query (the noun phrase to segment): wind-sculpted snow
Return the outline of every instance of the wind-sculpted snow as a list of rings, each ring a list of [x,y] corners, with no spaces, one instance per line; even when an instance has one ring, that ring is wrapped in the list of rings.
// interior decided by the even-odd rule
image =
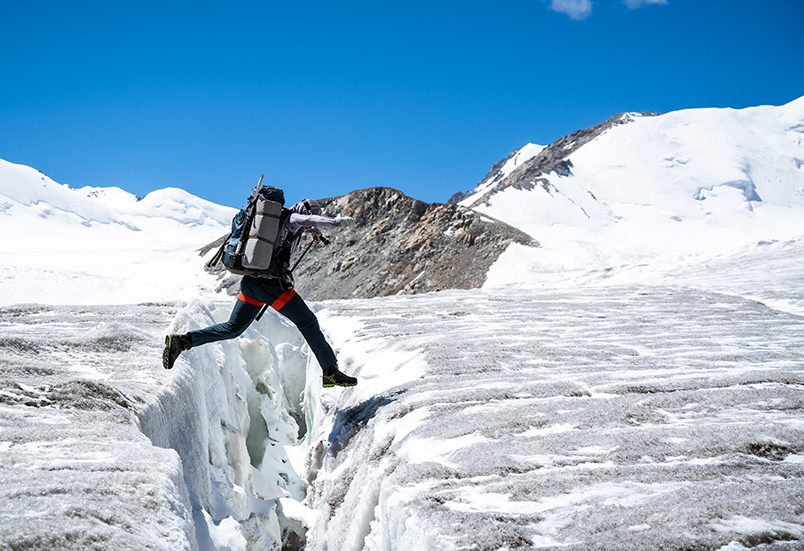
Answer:
[[[376,549],[391,550],[555,548],[586,549],[737,549],[765,544],[798,549],[804,539],[804,424],[803,319],[742,298],[683,288],[625,286],[558,291],[498,290],[475,293],[453,291],[427,295],[331,303],[319,314],[336,342],[346,370],[361,377],[360,387],[341,392],[318,442],[312,441],[311,463],[319,470],[308,497],[320,519],[309,537],[310,549]]]

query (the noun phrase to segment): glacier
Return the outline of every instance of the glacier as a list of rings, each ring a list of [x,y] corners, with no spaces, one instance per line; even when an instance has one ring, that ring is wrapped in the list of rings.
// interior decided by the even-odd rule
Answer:
[[[292,326],[270,313],[239,339],[194,349],[182,355],[171,373],[158,368],[160,338],[165,328],[182,330],[227,317],[229,304],[197,301],[185,305],[83,306],[20,305],[1,308],[3,373],[0,399],[3,517],[0,540],[13,549],[281,549],[315,549],[712,548],[797,548],[804,537],[801,478],[804,473],[804,373],[804,316],[783,312],[751,299],[683,286],[582,286],[569,290],[496,289],[319,303],[317,313],[346,370],[361,378],[355,389],[320,389],[320,370]]]
[[[26,227],[32,240],[10,239],[0,255],[0,547],[11,549],[365,550],[653,549],[800,549],[804,540],[804,416],[804,265],[803,102],[734,111],[693,109],[618,125],[571,154],[571,171],[543,176],[550,185],[502,190],[476,209],[535,235],[544,249],[511,246],[491,269],[484,289],[355,300],[334,300],[311,304],[345,371],[361,380],[353,389],[321,389],[320,369],[296,329],[271,310],[238,339],[199,347],[182,354],[171,372],[161,369],[160,357],[165,332],[194,329],[227,319],[233,303],[216,292],[197,249],[225,232],[233,211],[174,189],[137,198],[117,188],[71,189],[30,168],[0,161],[0,232],[16,237]],[[545,149],[530,144],[500,164],[495,185],[514,175]]]

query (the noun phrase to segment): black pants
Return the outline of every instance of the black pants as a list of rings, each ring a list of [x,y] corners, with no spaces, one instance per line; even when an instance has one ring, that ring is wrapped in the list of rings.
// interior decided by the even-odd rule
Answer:
[[[337,363],[335,354],[321,331],[317,318],[300,296],[292,290],[282,292],[278,280],[246,276],[241,281],[241,294],[227,322],[215,325],[189,333],[193,347],[216,341],[235,338],[242,334],[257,316],[263,304],[267,304],[294,323],[301,332],[317,359],[320,366],[325,369]]]

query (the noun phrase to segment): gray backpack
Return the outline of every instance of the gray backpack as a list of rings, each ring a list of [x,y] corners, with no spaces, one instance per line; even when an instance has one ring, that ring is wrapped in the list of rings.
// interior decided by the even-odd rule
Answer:
[[[232,222],[232,230],[216,254],[206,265],[211,268],[220,260],[228,271],[241,275],[249,275],[270,268],[274,246],[282,220],[287,216],[288,210],[283,208],[285,200],[283,191],[273,186],[261,185],[263,176],[261,176],[258,184],[252,192],[246,205],[237,213]]]

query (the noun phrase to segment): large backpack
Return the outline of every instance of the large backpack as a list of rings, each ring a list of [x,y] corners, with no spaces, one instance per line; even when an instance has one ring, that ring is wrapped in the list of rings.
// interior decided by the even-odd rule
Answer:
[[[232,223],[232,230],[214,257],[206,265],[211,268],[220,260],[228,271],[241,275],[249,275],[270,268],[274,245],[282,221],[287,215],[287,210],[283,208],[285,200],[283,191],[273,186],[262,185],[262,175],[259,182],[252,192],[246,204],[234,217]]]

